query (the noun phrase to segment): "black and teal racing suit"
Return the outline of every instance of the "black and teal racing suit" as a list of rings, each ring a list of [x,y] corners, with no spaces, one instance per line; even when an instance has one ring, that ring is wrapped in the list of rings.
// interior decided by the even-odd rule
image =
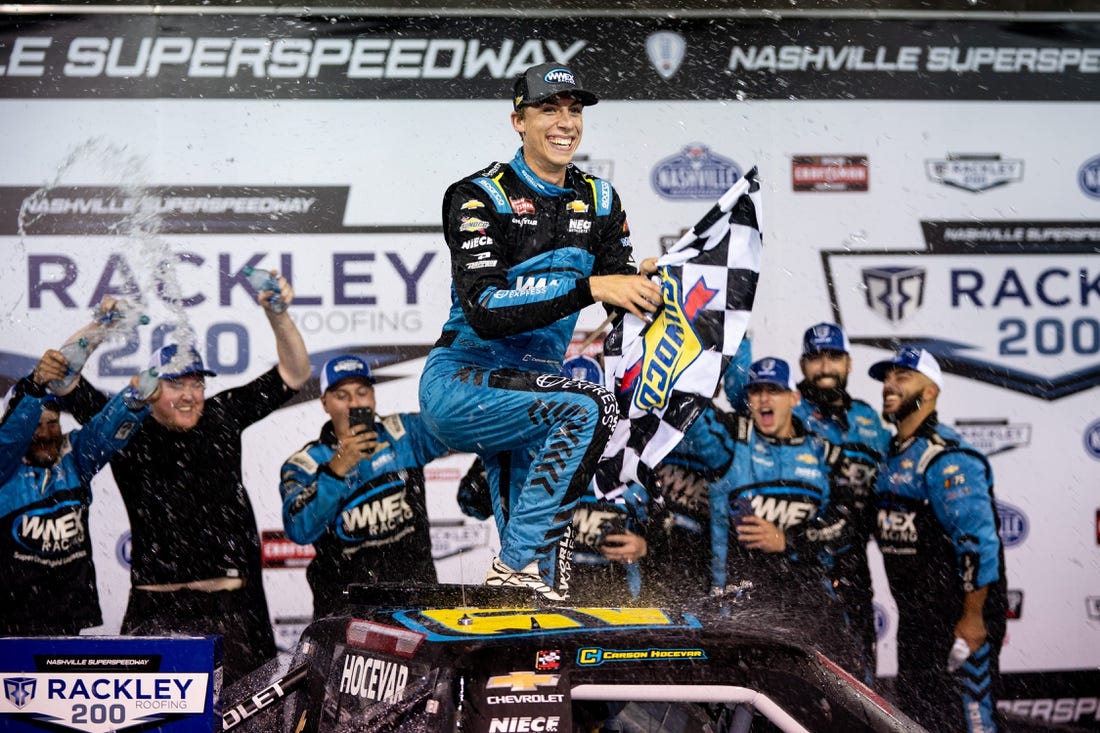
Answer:
[[[429,428],[453,449],[480,455],[488,473],[501,544],[500,561],[518,571],[537,560],[541,577],[559,592],[567,591],[571,518],[575,505],[588,487],[598,459],[619,417],[615,396],[598,385],[561,376],[562,361],[580,310],[593,304],[589,276],[636,273],[625,215],[612,185],[570,166],[561,188],[539,179],[526,164],[520,150],[510,163],[496,163],[449,186],[443,201],[443,228],[451,255],[452,306],[441,336],[428,358],[420,383],[421,413]]]

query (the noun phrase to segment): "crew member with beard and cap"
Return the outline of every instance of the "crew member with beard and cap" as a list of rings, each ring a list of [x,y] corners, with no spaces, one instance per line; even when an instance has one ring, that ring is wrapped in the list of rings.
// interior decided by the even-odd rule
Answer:
[[[510,162],[498,162],[450,185],[443,198],[443,227],[451,258],[452,300],[449,317],[426,363],[420,383],[421,414],[430,429],[454,450],[479,454],[487,470],[501,546],[486,575],[486,585],[526,587],[554,602],[568,595],[571,520],[574,508],[587,488],[619,415],[615,396],[600,386],[559,374],[580,311],[597,302],[647,319],[661,301],[660,289],[648,276],[656,272],[656,259],[642,262],[643,276],[635,268],[626,216],[611,184],[579,170],[571,163],[581,141],[584,110],[599,99],[582,84],[574,69],[552,63],[533,66],[516,78],[511,95],[511,127],[520,136],[521,146]]]
[[[822,559],[834,538],[834,530],[824,523],[830,499],[830,476],[841,455],[840,447],[808,431],[793,411],[799,399],[787,362],[770,356],[752,363],[746,387],[750,416],[737,416],[729,469],[709,487],[712,558],[712,595],[728,598],[747,595],[777,617],[785,616],[792,628],[802,628],[835,659],[851,671],[860,665],[854,642]]]
[[[67,361],[60,351],[50,350],[44,354],[31,374],[19,380],[9,393],[0,432],[0,636],[76,635],[83,629],[102,624],[88,522],[92,478],[137,432],[149,409],[146,402],[157,393],[141,395],[136,376],[129,387],[116,395],[81,428],[63,435],[60,424],[60,399],[47,391],[47,384],[66,377]]]
[[[841,462],[832,475],[830,511],[850,527],[831,549],[831,577],[860,644],[864,663],[864,682],[870,682],[875,670],[875,631],[872,582],[867,557],[867,544],[873,531],[874,516],[871,497],[877,472],[892,435],[871,405],[850,396],[846,388],[852,365],[848,338],[839,325],[821,322],[804,331],[800,368],[805,379],[797,385],[803,400],[793,410],[808,430],[843,448]]]
[[[1006,617],[1005,565],[993,492],[993,474],[987,458],[937,419],[937,400],[944,385],[939,364],[923,349],[904,347],[891,359],[873,364],[868,374],[883,383],[883,416],[898,428],[875,485],[874,502],[877,513],[876,540],[882,552],[890,590],[898,606],[896,702],[903,711],[933,732],[996,731],[995,697],[999,683],[999,653],[1005,633]],[[969,656],[955,672],[948,665],[954,642],[961,639]]]

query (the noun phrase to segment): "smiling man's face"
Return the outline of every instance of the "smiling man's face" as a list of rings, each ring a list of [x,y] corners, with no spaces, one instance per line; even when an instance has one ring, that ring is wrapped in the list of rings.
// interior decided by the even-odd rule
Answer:
[[[152,416],[160,423],[171,430],[184,431],[194,428],[201,417],[205,401],[205,382],[202,374],[188,374],[175,379],[160,379],[160,394],[152,404]]]
[[[522,136],[524,159],[533,172],[543,180],[559,185],[564,182],[565,170],[572,161],[581,140],[583,129],[583,105],[568,94],[562,94],[538,104],[527,105],[511,114],[513,128]]]

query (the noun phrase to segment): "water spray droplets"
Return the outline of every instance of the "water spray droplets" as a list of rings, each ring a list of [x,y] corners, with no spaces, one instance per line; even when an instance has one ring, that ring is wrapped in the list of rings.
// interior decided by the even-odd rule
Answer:
[[[125,248],[128,253],[136,253],[135,274],[141,291],[134,295],[147,307],[154,302],[163,303],[171,315],[167,320],[175,329],[175,337],[184,353],[194,345],[195,333],[185,314],[182,291],[175,268],[176,254],[160,233],[162,223],[157,200],[148,190],[146,157],[97,136],[71,148],[59,164],[54,178],[31,194],[21,205],[18,220],[18,233],[21,238],[34,235],[35,225],[49,208],[49,197],[55,189],[82,184],[109,190],[105,195],[111,199],[111,210],[119,212],[121,216],[109,229],[110,234],[127,239]]]

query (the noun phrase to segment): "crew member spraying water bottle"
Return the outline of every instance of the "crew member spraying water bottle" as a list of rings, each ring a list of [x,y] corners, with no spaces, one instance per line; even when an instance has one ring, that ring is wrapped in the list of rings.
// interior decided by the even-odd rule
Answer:
[[[135,340],[137,326],[149,323],[149,318],[136,306],[125,300],[106,297],[94,309],[92,322],[66,342],[59,350],[66,360],[66,369],[65,376],[49,383],[49,389],[55,393],[64,393],[72,384],[80,373],[93,351],[110,336],[124,334],[127,342]]]
[[[110,461],[113,475],[130,520],[132,539],[129,597],[120,632],[133,635],[218,634],[224,639],[223,685],[228,686],[277,654],[263,583],[260,537],[249,494],[244,484],[242,431],[284,406],[311,377],[310,357],[300,333],[286,309],[275,312],[274,294],[282,306],[293,302],[294,290],[279,273],[259,273],[276,281],[256,298],[270,327],[278,363],[249,382],[207,394],[207,380],[218,376],[209,368],[183,328],[176,343],[155,344],[147,370],[136,382],[156,376],[161,388],[138,435]],[[86,379],[79,379],[66,399],[78,423],[91,418],[109,398]]]

